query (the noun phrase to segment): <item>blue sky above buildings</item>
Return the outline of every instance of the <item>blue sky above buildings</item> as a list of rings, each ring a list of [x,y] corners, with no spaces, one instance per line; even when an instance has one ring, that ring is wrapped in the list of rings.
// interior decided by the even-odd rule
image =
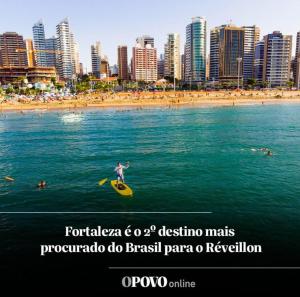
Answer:
[[[59,0],[44,1],[32,0],[15,0],[13,1],[5,1],[1,6],[0,32],[15,31],[21,34],[26,38],[32,38],[32,25],[41,18],[45,24],[46,36],[50,37],[55,34],[55,27],[64,17],[69,17],[71,28],[80,47],[80,57],[85,67],[90,68],[90,45],[98,40],[102,43],[103,52],[108,55],[111,64],[117,63],[117,46],[121,44],[129,45],[129,56],[137,36],[147,34],[154,37],[159,53],[163,53],[163,46],[167,38],[167,34],[173,32],[180,33],[183,46],[185,37],[185,28],[193,16],[203,16],[207,18],[208,34],[210,28],[227,23],[231,20],[235,25],[258,25],[262,30],[263,35],[278,29],[285,34],[294,34],[294,44],[296,31],[300,31],[300,20],[299,16],[300,6],[300,0],[253,0],[249,1],[235,0],[216,0],[212,1],[196,0],[151,0],[147,1],[139,0],[87,0],[83,1]]]

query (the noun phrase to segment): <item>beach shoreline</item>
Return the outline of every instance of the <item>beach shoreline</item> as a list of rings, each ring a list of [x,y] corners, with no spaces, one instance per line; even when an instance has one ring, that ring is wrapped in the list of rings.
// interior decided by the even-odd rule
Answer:
[[[219,107],[238,106],[261,105],[290,104],[300,104],[300,91],[255,91],[241,91],[239,92],[235,91],[227,92],[188,92],[150,93],[146,92],[142,93],[128,93],[108,94],[98,93],[78,95],[74,98],[66,100],[59,100],[44,102],[29,101],[24,103],[15,101],[11,102],[0,102],[0,112],[19,111],[42,110],[49,111],[53,110],[94,109],[113,109],[154,108],[199,107]]]

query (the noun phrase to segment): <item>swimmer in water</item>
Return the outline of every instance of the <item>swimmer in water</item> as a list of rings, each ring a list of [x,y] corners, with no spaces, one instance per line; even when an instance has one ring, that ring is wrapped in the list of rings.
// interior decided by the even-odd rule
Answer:
[[[37,188],[42,189],[46,188],[46,181],[40,181],[38,185],[37,184]]]
[[[271,157],[272,156],[273,156],[272,150],[271,152],[270,149],[267,153],[267,156]]]

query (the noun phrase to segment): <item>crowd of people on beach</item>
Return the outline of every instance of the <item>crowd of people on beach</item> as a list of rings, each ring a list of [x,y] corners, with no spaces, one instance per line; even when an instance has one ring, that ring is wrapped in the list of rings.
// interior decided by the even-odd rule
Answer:
[[[67,100],[71,100],[75,98],[75,95],[70,94],[60,95],[62,94],[47,93],[43,93],[45,94],[33,95],[24,95],[20,94],[7,95],[1,99],[0,100],[1,103],[22,103],[24,104],[33,102],[38,103],[46,103],[58,101]]]
[[[300,97],[300,93],[296,92],[280,91],[276,90],[268,91],[251,91],[235,90],[205,91],[187,91],[165,92],[144,91],[118,92],[102,92],[92,91],[85,93],[81,93],[73,94],[69,92],[56,93],[44,92],[37,95],[24,95],[20,94],[0,95],[0,104],[15,104],[46,103],[67,101],[90,102],[101,103],[114,102],[118,101],[120,104],[124,102],[128,103],[133,102],[151,101],[153,100],[163,102],[178,104],[182,102],[192,102],[195,100],[209,99],[207,100],[236,99],[275,99]]]

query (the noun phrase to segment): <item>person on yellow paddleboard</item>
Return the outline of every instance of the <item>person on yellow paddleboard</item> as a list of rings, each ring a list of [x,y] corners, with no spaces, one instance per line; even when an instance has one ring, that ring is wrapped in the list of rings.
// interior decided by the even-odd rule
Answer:
[[[119,182],[125,183],[124,174],[124,170],[128,169],[130,165],[128,161],[125,166],[123,165],[119,162],[118,164],[117,162],[117,166],[114,171],[116,172],[117,176],[117,186],[119,189]]]

